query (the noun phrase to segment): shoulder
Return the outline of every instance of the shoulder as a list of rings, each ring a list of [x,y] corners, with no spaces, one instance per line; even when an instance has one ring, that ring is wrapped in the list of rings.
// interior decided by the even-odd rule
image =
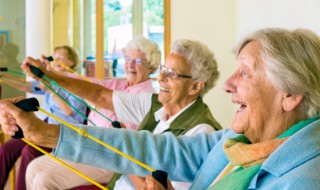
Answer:
[[[277,175],[277,174],[268,173],[267,175],[263,175],[263,177],[259,179],[258,178],[258,183],[257,185],[262,188],[273,189],[283,189],[298,190],[303,189],[308,190],[319,189],[320,185],[320,155],[319,155],[309,160],[307,160],[303,163],[298,165],[282,175],[278,176]]]

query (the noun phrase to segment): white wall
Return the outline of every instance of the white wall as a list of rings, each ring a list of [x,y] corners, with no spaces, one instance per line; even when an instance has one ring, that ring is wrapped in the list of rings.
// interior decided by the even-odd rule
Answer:
[[[231,52],[231,48],[234,42],[236,28],[235,22],[236,12],[234,0],[171,0],[171,31],[172,43],[175,39],[186,38],[201,41],[207,45],[210,49],[214,51],[217,59],[220,72],[220,78],[216,87],[207,94],[204,99],[210,108],[214,116],[224,128],[229,127],[233,119],[235,111],[234,107],[231,103],[231,96],[226,94],[223,90],[223,83],[233,70],[234,66],[234,57]]]
[[[233,119],[237,106],[231,104],[231,96],[223,92],[223,83],[234,70],[235,62],[235,58],[231,52],[232,46],[239,38],[248,33],[261,28],[268,27],[282,27],[290,29],[301,27],[308,28],[320,34],[320,0],[195,0],[171,0],[171,29],[172,41],[179,38],[188,38],[201,41],[208,45],[215,53],[217,58],[221,74],[218,85],[206,95],[205,101],[209,106],[215,117],[222,125],[225,129],[229,127]]]
[[[216,87],[206,95],[205,100],[216,118],[224,127],[229,127],[234,117],[236,106],[231,104],[231,96],[227,94],[223,91],[223,83],[234,70],[235,58],[231,52],[231,48],[238,38],[244,34],[260,28],[272,26],[290,28],[305,27],[313,30],[320,34],[320,13],[319,9],[320,5],[320,0],[171,0],[171,33],[172,41],[181,38],[187,38],[201,41],[206,44],[215,52],[221,74],[219,81]]]
[[[318,0],[267,0],[269,1],[261,0],[239,0],[238,3],[238,12],[237,19],[238,25],[237,32],[238,36],[242,35],[255,30],[266,27],[282,27],[290,29],[293,29],[301,27],[310,29],[320,34],[320,1]]]
[[[51,0],[26,0],[26,55],[33,57],[38,58],[42,55],[50,55],[51,49]],[[38,95],[26,93],[28,97],[36,97],[39,101],[41,107],[43,104],[44,95]],[[43,113],[39,112],[34,112],[38,116],[43,115]],[[27,80],[34,80],[28,77]]]

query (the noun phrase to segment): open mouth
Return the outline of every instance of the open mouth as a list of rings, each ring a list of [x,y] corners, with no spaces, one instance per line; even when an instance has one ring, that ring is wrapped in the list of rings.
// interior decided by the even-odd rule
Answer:
[[[137,72],[135,71],[128,71],[127,74],[137,74]]]
[[[242,112],[245,108],[246,110],[247,105],[246,104],[241,102],[237,102],[237,104],[241,105],[240,106],[238,110],[236,111],[238,112]]]
[[[160,86],[160,91],[165,92],[171,92],[173,90],[166,88]]]

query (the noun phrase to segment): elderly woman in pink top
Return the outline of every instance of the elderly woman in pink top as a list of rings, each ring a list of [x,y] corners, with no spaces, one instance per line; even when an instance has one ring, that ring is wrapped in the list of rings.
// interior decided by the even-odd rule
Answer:
[[[152,81],[148,76],[153,73],[157,70],[161,60],[161,55],[160,51],[155,43],[141,36],[139,36],[132,39],[122,50],[123,55],[125,59],[125,67],[126,79],[117,78],[109,80],[104,80],[92,79],[93,82],[101,85],[105,87],[113,90],[124,91],[134,93],[151,93],[156,92],[152,86]],[[89,115],[89,119],[94,122],[98,126],[105,126],[112,127],[111,123],[107,120],[95,112],[91,111]],[[100,112],[112,120],[117,120],[115,113],[105,109],[98,109]],[[131,129],[137,129],[137,126],[140,122],[136,123],[126,123],[126,128]]]
[[[126,79],[122,79],[116,78],[108,80],[104,80],[92,79],[92,82],[99,84],[110,89],[135,93],[143,93],[141,92],[152,93],[155,91],[152,85],[152,81],[148,76],[156,71],[161,61],[161,54],[157,44],[141,36],[138,36],[129,41],[125,48],[121,49],[125,60],[125,67]],[[46,156],[42,156],[32,161],[28,167],[26,177],[27,189],[31,189],[35,190],[40,189],[42,190],[47,189],[70,189],[79,186],[91,184],[89,182],[75,174],[53,160]],[[90,166],[67,161],[66,162],[70,165],[93,179],[99,183],[107,183],[113,175],[113,172]],[[95,112],[91,111],[88,118],[97,126],[101,126],[112,127],[111,123],[106,119]],[[117,120],[115,113],[109,110],[96,108],[98,111],[112,120]],[[137,129],[138,124],[144,118],[137,118],[137,121],[131,121],[131,123],[125,123],[126,128],[131,129]],[[75,77],[77,76],[67,74],[71,77]]]

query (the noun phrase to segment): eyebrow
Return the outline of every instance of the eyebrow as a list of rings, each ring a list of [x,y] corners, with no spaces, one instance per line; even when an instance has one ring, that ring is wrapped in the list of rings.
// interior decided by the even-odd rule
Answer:
[[[246,68],[254,70],[257,70],[257,65],[259,64],[257,64],[259,60],[258,59],[256,56],[242,55],[244,56],[238,56],[237,60],[238,59],[240,59],[241,62]],[[250,61],[247,61],[248,60]]]

